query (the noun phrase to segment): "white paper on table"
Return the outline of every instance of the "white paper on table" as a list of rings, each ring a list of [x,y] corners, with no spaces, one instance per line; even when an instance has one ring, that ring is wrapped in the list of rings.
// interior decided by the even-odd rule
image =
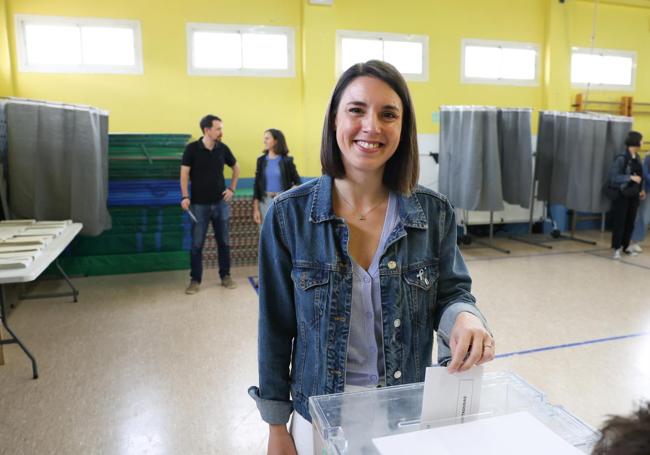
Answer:
[[[452,425],[373,439],[374,444],[382,455],[464,455],[469,454],[492,455],[522,454],[531,455],[583,455],[583,453],[556,434],[528,412],[518,412],[513,414],[481,419],[469,423]]]
[[[428,367],[426,371],[423,398],[421,420],[421,429],[431,428],[436,421],[446,420],[450,423],[463,423],[466,416],[478,413],[480,408],[480,399],[483,371],[483,366],[474,366],[470,370],[460,373],[449,373],[446,367]]]
[[[33,262],[33,258],[29,258],[19,259],[0,259],[0,269],[4,270],[11,269],[21,269],[26,268]]]
[[[65,227],[71,224],[72,224],[72,220],[67,219],[69,220],[51,221],[39,221],[35,223],[35,226],[60,226]]]
[[[30,225],[36,222],[36,220],[32,219],[18,219],[14,220],[4,220],[0,221],[0,225]]]
[[[18,260],[30,258],[32,259],[39,254],[37,249],[36,251],[9,252],[0,252],[0,259],[18,259]]]
[[[0,239],[3,240],[14,237],[16,235],[24,231],[26,227],[24,226],[12,226],[8,227],[0,226]]]
[[[11,237],[13,238],[3,240],[1,244],[6,246],[15,245],[42,245],[40,246],[46,245],[49,241],[51,237],[48,237],[46,241],[39,237],[31,236],[26,237]]]
[[[28,227],[19,235],[23,236],[44,235],[58,236],[66,228],[63,226],[46,226],[42,227]]]
[[[0,241],[0,253],[7,252],[14,252],[31,251],[35,252],[40,250],[40,247],[37,245],[4,245]]]
[[[5,240],[5,243],[19,243],[24,242],[29,243],[40,242],[44,244],[47,244],[56,237],[52,235],[31,234],[21,233],[10,239]]]

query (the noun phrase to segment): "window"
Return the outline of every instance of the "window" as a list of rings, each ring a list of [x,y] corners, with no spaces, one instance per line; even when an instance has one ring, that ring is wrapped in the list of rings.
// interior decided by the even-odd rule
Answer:
[[[462,83],[478,83],[512,85],[538,85],[539,51],[538,45],[530,43],[506,42],[467,39],[462,41],[461,77]]]
[[[20,71],[29,72],[68,73],[124,73],[139,74],[143,73],[142,64],[141,37],[139,21],[124,20],[16,15],[16,30]]]
[[[395,66],[407,80],[418,81],[428,81],[428,37],[421,35],[404,35],[381,33],[347,31],[339,30],[337,34],[337,61],[336,72],[337,76],[354,64],[373,59],[385,61]]]
[[[588,86],[599,89],[634,90],[634,83],[636,63],[636,52],[597,49],[581,48],[573,48],[571,63],[571,81],[573,86],[583,88]]]
[[[253,26],[245,25],[228,25],[187,23],[188,74],[195,75],[250,76],[295,77],[295,46],[294,29],[287,27]]]

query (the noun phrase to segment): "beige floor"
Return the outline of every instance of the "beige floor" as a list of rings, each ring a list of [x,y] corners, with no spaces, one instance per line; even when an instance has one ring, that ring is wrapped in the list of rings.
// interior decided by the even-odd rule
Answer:
[[[194,296],[183,295],[187,272],[172,272],[74,279],[81,293],[78,304],[62,299],[22,301],[12,312],[8,322],[39,360],[40,378],[32,381],[29,361],[15,345],[4,347],[6,365],[0,367],[0,454],[263,454],[267,431],[245,389],[256,382],[256,295],[246,278],[257,273],[253,267],[234,270],[239,289],[230,291],[216,285],[216,271],[209,270],[201,292]],[[495,242],[513,250],[509,256],[485,248],[468,248],[464,253],[475,281],[474,290],[496,336],[498,352],[505,356],[491,363],[489,370],[512,370],[547,394],[553,403],[562,405],[592,426],[599,426],[607,413],[628,413],[636,400],[650,396],[650,252],[618,262],[609,259],[608,234],[579,233],[599,241],[596,247],[569,241],[552,243],[552,251],[504,239]],[[541,348],[550,349],[516,355],[508,354]],[[570,347],[552,348],[570,343],[585,343]],[[41,290],[54,284],[42,283]]]

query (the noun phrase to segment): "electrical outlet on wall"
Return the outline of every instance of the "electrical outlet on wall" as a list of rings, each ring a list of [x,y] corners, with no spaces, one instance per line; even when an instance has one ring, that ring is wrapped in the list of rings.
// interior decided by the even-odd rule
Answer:
[[[333,5],[333,0],[309,0],[309,3],[315,5]]]

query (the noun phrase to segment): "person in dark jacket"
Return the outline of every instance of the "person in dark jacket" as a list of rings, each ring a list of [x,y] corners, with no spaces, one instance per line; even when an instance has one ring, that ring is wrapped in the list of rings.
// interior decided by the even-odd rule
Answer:
[[[267,129],[264,134],[264,141],[265,149],[262,156],[258,158],[256,166],[254,185],[253,212],[253,219],[258,225],[262,223],[271,202],[278,194],[300,184],[301,180],[292,158],[288,156],[289,152],[284,135],[279,129]]]
[[[609,173],[609,186],[616,189],[617,193],[612,202],[612,216],[613,226],[611,246],[614,250],[613,259],[619,260],[623,251],[630,256],[638,254],[629,248],[637,211],[640,200],[646,198],[643,189],[643,171],[638,154],[642,140],[642,135],[635,131],[630,131],[625,141],[626,151],[615,158]]]
[[[641,253],[642,251],[640,244],[644,242],[650,225],[650,199],[646,197],[641,200],[638,210],[634,229],[632,234],[630,246],[628,247],[632,252]],[[643,161],[643,172],[644,190],[646,194],[650,193],[650,154],[647,154]]]

